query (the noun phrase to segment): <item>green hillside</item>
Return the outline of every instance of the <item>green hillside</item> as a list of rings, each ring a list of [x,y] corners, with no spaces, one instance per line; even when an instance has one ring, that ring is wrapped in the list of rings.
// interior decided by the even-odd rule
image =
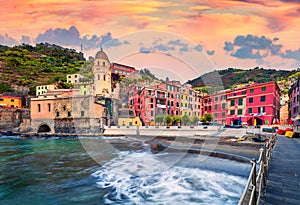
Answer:
[[[6,91],[11,91],[14,85],[29,87],[33,91],[36,85],[47,84],[59,81],[65,81],[66,74],[78,73],[85,61],[82,53],[79,53],[73,49],[69,49],[58,46],[45,43],[41,43],[34,46],[24,44],[19,46],[12,47],[2,46],[0,44],[0,93]]]
[[[211,72],[205,74],[195,79],[189,81],[187,82],[191,84],[195,87],[200,87],[207,86],[205,87],[214,86],[213,81],[208,80],[211,78],[214,79],[212,76],[216,75],[216,71],[218,75],[219,75],[223,83],[223,87],[226,89],[233,87],[236,85],[241,84],[245,84],[249,82],[256,82],[260,83],[262,82],[275,81],[273,80],[279,81],[284,79],[288,80],[291,76],[295,77],[297,74],[297,70],[290,70],[292,71],[285,70],[265,69],[261,68],[257,68],[246,70],[233,68],[229,68],[224,70],[219,70]],[[206,79],[205,81],[209,83],[204,84],[202,79]],[[210,85],[209,82],[213,82]]]

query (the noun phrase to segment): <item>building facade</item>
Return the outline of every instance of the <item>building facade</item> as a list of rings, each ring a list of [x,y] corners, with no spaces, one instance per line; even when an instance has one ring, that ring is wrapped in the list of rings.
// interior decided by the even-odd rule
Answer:
[[[226,123],[229,125],[247,124],[250,125],[256,124],[257,125],[270,124],[280,120],[280,91],[278,86],[276,82],[268,82],[266,83],[256,83],[246,86],[241,87],[226,91],[227,99],[227,112]]]
[[[21,108],[22,106],[22,99],[21,97],[13,96],[8,96],[0,95],[0,107],[9,108]]]
[[[300,101],[299,97],[300,93],[300,79],[298,78],[294,83],[289,90],[289,94],[288,92],[289,98],[289,118],[295,119],[294,120],[294,124],[296,125],[300,125],[300,114],[299,110],[300,104],[299,105]]]
[[[57,89],[56,85],[54,84],[50,84],[48,85],[44,85],[36,86],[36,96],[42,95],[45,94],[48,90],[52,90]]]
[[[111,67],[112,72],[117,74],[125,76],[127,78],[131,79],[136,78],[140,78],[141,76],[138,70],[137,70],[133,67],[117,63],[113,63],[112,62]]]

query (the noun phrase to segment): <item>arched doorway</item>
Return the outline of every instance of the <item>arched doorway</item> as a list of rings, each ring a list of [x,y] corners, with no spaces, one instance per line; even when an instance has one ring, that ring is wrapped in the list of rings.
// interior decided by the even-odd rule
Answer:
[[[44,124],[40,125],[40,127],[38,129],[38,133],[46,132],[50,132],[51,131],[50,127],[46,124]]]

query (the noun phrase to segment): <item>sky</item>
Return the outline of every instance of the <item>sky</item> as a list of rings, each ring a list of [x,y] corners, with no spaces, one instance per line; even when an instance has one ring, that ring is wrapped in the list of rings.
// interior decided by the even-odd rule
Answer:
[[[204,1],[198,0],[150,0],[146,1],[138,0],[62,0],[58,1],[52,0],[30,0],[26,1],[20,0],[0,0],[0,44],[12,46],[23,43],[35,44],[42,42],[48,42],[80,50],[81,46],[86,57],[94,54],[102,45],[104,49],[122,50],[124,46],[133,45],[129,40],[139,32],[139,42],[135,42],[135,55],[142,54],[150,54],[161,52],[170,58],[176,50],[176,58],[182,59],[181,55],[187,55],[198,51],[207,57],[215,69],[224,69],[230,67],[246,69],[258,67],[277,69],[285,69],[292,70],[300,67],[300,0],[208,0]],[[146,46],[143,42],[143,35],[143,31],[157,31],[168,34],[176,38],[166,40],[155,35]],[[141,60],[137,61],[123,59],[121,62],[130,63],[137,67],[142,66]],[[152,66],[161,67],[162,63],[158,63]]]

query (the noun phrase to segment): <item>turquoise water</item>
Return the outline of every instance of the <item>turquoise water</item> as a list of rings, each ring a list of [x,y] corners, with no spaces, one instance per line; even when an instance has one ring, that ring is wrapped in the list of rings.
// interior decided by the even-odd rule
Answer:
[[[243,190],[250,167],[244,164],[232,161],[214,158],[206,159],[204,163],[197,155],[187,154],[182,161],[167,167],[161,160],[170,161],[175,158],[176,153],[153,153],[149,146],[141,142],[120,139],[110,142],[115,148],[114,158],[104,159],[100,164],[94,161],[85,150],[78,139],[26,139],[2,138],[0,140],[0,205],[23,204],[59,204],[63,205],[80,204],[225,204],[236,204]]]

